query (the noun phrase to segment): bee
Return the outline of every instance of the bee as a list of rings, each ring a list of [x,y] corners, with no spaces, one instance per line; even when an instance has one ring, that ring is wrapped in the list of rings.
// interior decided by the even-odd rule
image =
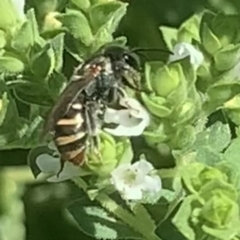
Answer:
[[[111,45],[103,48],[82,64],[76,68],[69,83],[65,89],[60,95],[47,120],[44,128],[44,132],[52,132],[54,141],[57,148],[61,155],[61,168],[59,174],[62,170],[65,162],[68,161],[80,166],[84,164],[85,160],[85,152],[88,147],[98,149],[98,132],[101,127],[101,120],[103,118],[106,107],[117,101],[125,94],[124,87],[127,86],[134,89],[139,89],[140,73],[140,63],[138,55],[126,47],[115,45]]]

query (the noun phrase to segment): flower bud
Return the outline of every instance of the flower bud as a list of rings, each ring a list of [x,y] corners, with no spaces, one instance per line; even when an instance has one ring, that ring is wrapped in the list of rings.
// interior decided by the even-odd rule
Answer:
[[[205,203],[202,209],[201,216],[202,217],[206,220],[207,220],[211,227],[213,223],[215,227],[223,227],[231,223],[231,221],[234,221],[234,217],[238,215],[239,213],[239,209],[237,204],[229,198],[226,196],[222,194],[214,196]]]
[[[96,174],[100,176],[104,176],[109,175],[120,161],[125,161],[130,162],[132,158],[132,155],[130,141],[127,139],[121,140],[121,142],[116,142],[112,136],[104,132],[101,132],[100,137],[100,143],[99,152],[92,152],[90,149],[87,154],[87,158],[88,160],[86,164],[90,170],[91,170]]]
[[[62,27],[62,23],[58,20],[55,17],[59,15],[61,13],[57,12],[50,12],[45,16],[44,20],[43,29],[43,31],[46,31],[60,29]]]
[[[179,84],[180,80],[182,76],[181,68],[180,64],[177,64],[163,65],[162,62],[152,62],[147,64],[146,68],[148,72],[146,74],[146,82],[150,82],[151,88],[155,91],[158,96],[165,97],[169,94],[174,90],[176,89]]]
[[[164,98],[156,96],[157,95],[153,94],[148,95],[144,93],[142,93],[141,96],[144,103],[149,111],[153,114],[159,117],[166,117],[170,115],[171,113],[171,109],[170,109],[166,106],[164,106],[166,102],[166,101]]]

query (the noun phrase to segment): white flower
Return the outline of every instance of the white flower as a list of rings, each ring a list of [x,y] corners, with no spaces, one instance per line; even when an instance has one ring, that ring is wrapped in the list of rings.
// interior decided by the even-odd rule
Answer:
[[[107,123],[114,123],[119,125],[114,129],[106,128],[103,129],[107,132],[113,135],[118,136],[138,136],[142,134],[145,128],[149,125],[150,121],[150,117],[146,109],[135,99],[126,97],[120,100],[120,104],[125,107],[125,109],[117,110],[109,108],[106,111],[104,117],[104,121]]]
[[[25,18],[24,8],[25,4],[25,0],[11,0],[11,2],[12,2],[14,6],[17,11],[20,18],[23,19]]]
[[[120,193],[125,200],[141,200],[145,194],[150,194],[159,193],[162,186],[160,177],[156,175],[150,175],[151,171],[154,169],[152,165],[144,159],[141,160],[132,164],[123,164],[117,167],[111,174],[111,182]]]
[[[188,43],[182,42],[183,43],[179,43],[174,46],[172,52],[173,50],[173,55],[170,55],[169,60],[169,62],[173,62],[184,58],[188,56],[190,56],[190,61],[191,63],[194,67],[196,69],[201,65],[204,59],[203,54],[192,45]]]
[[[79,166],[74,165],[70,162],[65,162],[62,170],[60,174],[58,175],[61,165],[60,157],[58,156],[52,156],[49,154],[44,153],[44,154],[39,155],[36,159],[36,163],[42,173],[49,174],[52,176],[47,179],[47,181],[52,182],[58,182],[62,181],[76,177],[80,175],[80,171]],[[48,145],[50,149],[56,150],[55,146],[53,146],[51,142],[49,145]]]

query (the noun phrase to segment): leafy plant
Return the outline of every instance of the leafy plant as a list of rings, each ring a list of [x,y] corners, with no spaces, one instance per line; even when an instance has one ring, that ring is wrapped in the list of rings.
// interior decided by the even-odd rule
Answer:
[[[132,127],[142,126],[131,136],[131,127],[124,136],[115,135],[105,129],[100,130],[100,153],[102,158],[89,151],[87,165],[75,168],[69,162],[63,175],[57,176],[60,165],[59,153],[48,141],[41,138],[41,129],[48,112],[66,86],[75,67],[86,60],[102,46],[115,43],[122,45],[127,44],[127,36],[113,37],[128,8],[128,4],[119,1],[97,0],[77,0],[63,1],[57,0],[31,1],[26,2],[24,11],[7,0],[1,0],[0,5],[0,51],[0,150],[29,149],[28,162],[34,175],[38,180],[45,176],[44,180],[55,182],[68,180],[72,181],[81,192],[81,198],[68,199],[64,209],[69,219],[75,222],[83,233],[95,239],[130,239],[167,240],[172,233],[172,239],[203,240],[236,240],[240,238],[239,194],[240,188],[240,137],[239,133],[240,115],[240,87],[239,83],[240,39],[239,31],[240,15],[236,13],[232,15],[216,13],[206,9],[183,22],[179,28],[159,26],[166,45],[172,53],[166,61],[145,60],[141,72],[141,81],[144,88],[148,89],[152,93],[129,91],[129,105],[133,105],[133,109],[125,109],[130,116],[126,121],[137,120]],[[223,113],[224,121],[217,117],[217,121],[211,121],[213,114]],[[123,116],[121,110],[112,109],[116,115]],[[0,222],[4,221],[3,214],[0,210]],[[1,193],[3,188],[0,179]],[[126,102],[121,104],[126,107]]]

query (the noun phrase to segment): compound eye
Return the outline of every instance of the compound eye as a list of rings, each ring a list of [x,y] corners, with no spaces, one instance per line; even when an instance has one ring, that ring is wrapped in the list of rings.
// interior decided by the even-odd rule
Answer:
[[[124,55],[124,59],[127,61],[129,61],[129,55]]]
[[[123,57],[126,63],[127,64],[132,67],[134,68],[138,68],[138,63],[136,59],[132,56],[128,54],[125,54]]]

